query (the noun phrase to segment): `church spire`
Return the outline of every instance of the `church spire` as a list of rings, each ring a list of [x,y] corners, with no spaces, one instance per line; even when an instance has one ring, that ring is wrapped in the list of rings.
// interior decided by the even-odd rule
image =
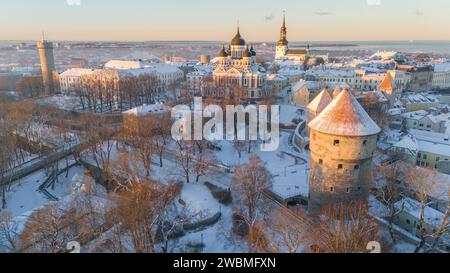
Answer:
[[[280,39],[278,43],[279,46],[288,46],[287,35],[286,18],[285,11],[283,11],[283,21],[280,32]]]

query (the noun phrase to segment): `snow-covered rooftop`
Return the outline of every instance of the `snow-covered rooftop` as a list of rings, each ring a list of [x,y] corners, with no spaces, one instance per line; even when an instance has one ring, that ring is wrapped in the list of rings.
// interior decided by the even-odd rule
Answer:
[[[332,101],[333,100],[329,94],[329,92],[327,88],[325,88],[317,95],[307,107],[307,109],[313,112],[318,113],[322,112]]]
[[[108,69],[139,69],[143,67],[143,65],[141,61],[114,60],[110,60],[105,64],[105,68]]]
[[[450,72],[450,62],[444,62],[446,63],[441,63],[435,64],[435,66],[434,70],[437,74],[438,73]]]
[[[151,104],[147,105],[145,104],[141,106],[134,108],[124,112],[127,115],[142,116],[150,114],[162,114],[166,113],[170,111],[170,107],[164,104],[160,103],[155,103],[157,104]]]
[[[405,198],[405,199],[396,203],[395,206],[397,210],[401,210],[403,207],[403,211],[409,214],[415,218],[420,220],[421,208],[420,210],[421,204],[417,201],[410,198]],[[442,222],[444,215],[443,213],[428,206],[425,206],[424,211],[425,219],[425,223],[435,226],[439,226]]]
[[[394,144],[394,147],[398,147],[408,149],[415,152],[424,152],[433,154],[450,156],[450,136],[446,134],[416,130],[410,130],[410,134],[404,137],[398,142]]]
[[[379,134],[381,130],[375,122],[374,122],[352,94],[347,90],[343,90],[317,117],[310,122],[308,126],[313,130],[327,134],[345,136],[366,136]]]
[[[94,69],[78,68],[72,68],[70,69],[69,69],[60,74],[60,77],[79,77],[88,75],[92,75],[96,72],[95,71]]]

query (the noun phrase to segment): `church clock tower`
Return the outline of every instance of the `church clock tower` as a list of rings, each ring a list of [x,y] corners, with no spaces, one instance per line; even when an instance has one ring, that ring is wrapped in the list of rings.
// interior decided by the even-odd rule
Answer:
[[[276,49],[275,59],[279,60],[284,58],[286,55],[288,50],[287,31],[285,17],[285,15],[283,15],[283,23],[280,32],[280,39],[277,44]]]

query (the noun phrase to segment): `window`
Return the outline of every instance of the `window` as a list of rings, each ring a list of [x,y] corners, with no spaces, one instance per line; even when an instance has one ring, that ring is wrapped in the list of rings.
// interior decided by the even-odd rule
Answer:
[[[440,157],[436,157],[436,160],[437,162],[440,161]]]
[[[363,143],[363,145],[366,145],[367,144],[367,140],[364,140]]]
[[[339,164],[338,167],[338,169],[343,169],[343,165],[341,164]]]
[[[410,220],[408,219],[407,218],[406,222],[409,226],[410,223]]]
[[[423,155],[423,159],[426,160],[427,159],[427,155],[425,155],[427,154]]]
[[[354,169],[357,170],[359,170],[360,165],[359,167],[359,165],[355,165]]]
[[[321,159],[319,159],[319,164],[323,165],[321,164],[323,164],[323,160]]]
[[[334,187],[330,187],[330,192],[334,192]]]
[[[339,145],[340,141],[338,140],[334,140],[334,146],[335,146]]]
[[[350,193],[350,188],[346,188],[346,193]]]
[[[418,153],[418,158],[421,158],[421,153]]]

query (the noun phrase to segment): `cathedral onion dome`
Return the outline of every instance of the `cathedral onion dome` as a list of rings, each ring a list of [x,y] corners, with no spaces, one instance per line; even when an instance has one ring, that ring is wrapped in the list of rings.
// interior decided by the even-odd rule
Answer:
[[[321,112],[321,113],[308,124],[310,129],[321,133],[338,136],[351,136],[356,137],[376,135],[382,131],[377,124],[373,121],[356,99],[346,88]]]
[[[232,39],[231,44],[233,46],[243,46],[247,43],[245,41],[241,36],[240,31],[238,26],[237,32],[234,38]]]
[[[245,51],[244,50],[243,57],[246,58],[250,58],[252,55],[248,48],[248,45]]]
[[[219,57],[227,57],[228,55],[225,50],[224,45],[219,53]]]

